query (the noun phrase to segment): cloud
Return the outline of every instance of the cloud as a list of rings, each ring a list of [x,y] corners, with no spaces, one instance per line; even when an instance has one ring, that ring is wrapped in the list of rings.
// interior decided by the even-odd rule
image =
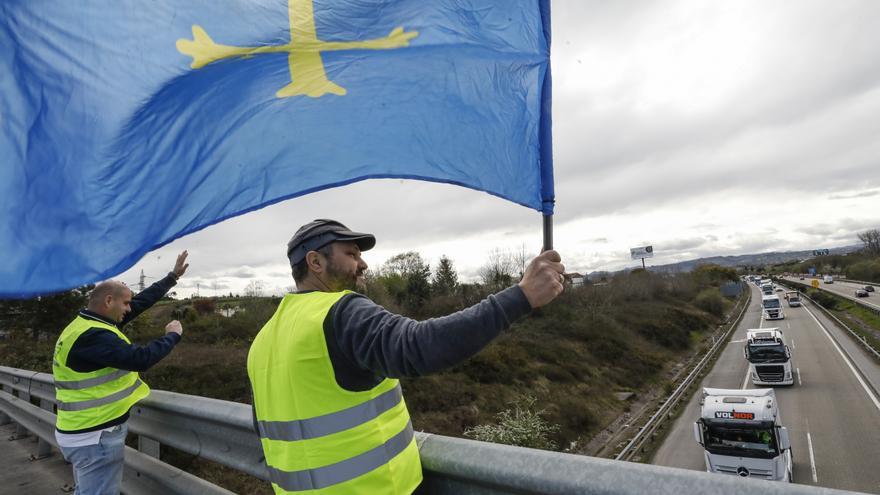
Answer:
[[[864,191],[855,193],[845,194],[839,194],[831,195],[827,198],[830,200],[857,199],[858,198],[871,197],[880,194],[880,190],[873,190],[871,191]]]
[[[692,237],[694,238],[677,239],[673,240],[663,241],[661,245],[655,246],[655,250],[662,250],[663,252],[672,251],[685,251],[697,248],[707,243],[708,239],[701,237]]]

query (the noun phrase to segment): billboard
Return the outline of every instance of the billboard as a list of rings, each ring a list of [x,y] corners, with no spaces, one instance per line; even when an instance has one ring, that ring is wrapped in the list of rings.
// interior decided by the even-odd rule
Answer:
[[[649,246],[645,246],[641,247],[631,248],[631,259],[638,259],[649,258],[653,257],[653,248],[650,244]]]
[[[813,256],[818,256],[829,255],[829,249],[816,249],[818,250],[813,250]]]

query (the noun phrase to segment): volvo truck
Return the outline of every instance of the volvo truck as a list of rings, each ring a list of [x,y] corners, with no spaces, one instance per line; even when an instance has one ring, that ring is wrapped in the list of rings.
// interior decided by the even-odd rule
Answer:
[[[778,296],[772,293],[769,295],[762,295],[762,306],[763,318],[766,320],[777,320],[784,319],[785,316],[783,311],[781,302]]]
[[[792,371],[791,352],[784,340],[782,331],[778,328],[747,329],[747,339],[744,348],[744,355],[749,364],[749,371],[752,383],[756,385],[772,386],[777,385],[793,385],[794,381]]]
[[[783,425],[773,389],[725,389],[703,388],[701,416],[694,424],[694,435],[697,442],[703,447],[705,464],[708,472],[767,480],[791,482],[793,461],[788,431]]]

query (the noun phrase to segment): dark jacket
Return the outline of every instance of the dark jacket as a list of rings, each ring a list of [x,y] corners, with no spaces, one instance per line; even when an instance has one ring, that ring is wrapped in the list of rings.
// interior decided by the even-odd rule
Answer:
[[[143,346],[127,343],[112,332],[102,328],[96,327],[83,332],[73,345],[67,357],[66,366],[77,372],[91,372],[107,367],[139,372],[145,371],[167,356],[182,337],[175,333],[169,333]],[[122,328],[164,296],[176,283],[176,279],[170,274],[131,298],[131,310],[118,324],[86,309],[80,311],[79,316],[89,320],[95,320]],[[129,418],[129,412],[120,417],[97,426],[74,432],[79,433],[98,430],[124,423]],[[75,433],[60,430],[64,433]]]

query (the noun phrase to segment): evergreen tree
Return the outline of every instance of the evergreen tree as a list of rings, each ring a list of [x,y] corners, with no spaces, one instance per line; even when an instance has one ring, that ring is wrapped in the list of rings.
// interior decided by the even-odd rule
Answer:
[[[433,279],[432,288],[435,294],[447,296],[455,294],[459,284],[457,274],[453,266],[453,261],[444,255],[439,262]]]

